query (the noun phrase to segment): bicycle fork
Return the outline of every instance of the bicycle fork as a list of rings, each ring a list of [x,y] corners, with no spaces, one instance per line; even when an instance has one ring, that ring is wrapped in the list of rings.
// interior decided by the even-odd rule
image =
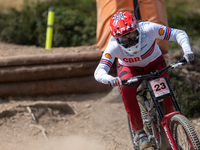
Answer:
[[[180,108],[176,101],[172,98],[174,98],[173,96],[171,97],[175,107],[177,111],[170,113],[166,115],[165,116],[161,108],[161,107],[156,99],[153,99],[155,105],[157,109],[161,120],[162,120],[161,123],[163,127],[165,132],[170,144],[172,149],[174,150],[178,150],[178,148],[177,144],[176,144],[172,134],[170,128],[169,129],[170,120],[173,116],[177,114],[181,114]]]
[[[171,118],[172,117],[177,114],[181,114],[181,112],[179,111],[173,112],[166,115],[165,116],[160,105],[158,101],[154,99],[153,101],[154,101],[155,106],[158,111],[160,118],[162,121],[161,123],[163,127],[170,144],[173,150],[178,150],[178,148],[174,140],[173,136],[169,127],[169,123]],[[152,108],[149,102],[149,101],[146,96],[146,94],[145,92],[141,95],[144,101],[150,116],[152,117],[144,121],[147,123],[151,123],[153,130],[153,136],[151,136],[150,135],[149,140],[154,139],[156,141],[156,145],[157,149],[160,149],[162,145],[161,144],[163,143],[157,143],[160,142],[160,137],[161,135],[159,134],[160,130],[159,129],[155,123],[157,120],[154,108]],[[176,108],[176,105],[175,106]],[[179,110],[179,107],[178,108]]]
[[[164,115],[164,114],[161,107],[156,99],[153,99],[155,105],[157,110],[158,110],[159,115],[161,120],[162,120],[161,123],[163,127],[165,132],[170,144],[172,149],[174,150],[178,150],[177,144],[176,144],[170,129],[169,126],[170,120],[173,116],[177,114],[181,114],[181,112],[180,111],[176,111],[168,114],[166,115]],[[172,101],[174,102],[175,106],[176,109],[180,110],[180,108],[176,102],[175,99],[174,101],[172,96]]]
[[[169,122],[171,121],[169,121],[171,117],[177,114],[180,114],[180,112],[178,111],[174,112],[173,112],[169,114],[165,115],[161,123],[163,127],[168,139],[172,149],[174,150],[178,150],[178,148],[175,142],[172,134],[170,129],[169,128]]]

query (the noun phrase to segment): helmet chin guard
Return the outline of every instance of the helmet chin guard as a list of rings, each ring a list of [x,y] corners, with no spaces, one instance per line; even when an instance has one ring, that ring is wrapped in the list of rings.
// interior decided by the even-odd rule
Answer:
[[[124,46],[119,44],[119,45],[123,50],[132,55],[135,55],[140,51],[141,47],[141,34],[139,34],[139,36],[138,43],[130,47],[125,48]]]

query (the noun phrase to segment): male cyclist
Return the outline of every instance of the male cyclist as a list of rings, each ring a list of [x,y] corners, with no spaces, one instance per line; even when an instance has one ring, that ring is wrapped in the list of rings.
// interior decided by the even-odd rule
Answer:
[[[141,117],[140,110],[136,97],[137,84],[133,87],[125,86],[121,86],[121,79],[126,79],[135,76],[145,74],[159,70],[166,66],[165,60],[159,47],[156,42],[157,38],[162,40],[175,41],[182,47],[184,54],[184,58],[189,62],[194,59],[194,55],[191,49],[188,36],[184,31],[178,29],[174,29],[169,27],[147,21],[138,23],[135,18],[132,14],[126,11],[119,11],[112,16],[110,20],[110,29],[112,37],[110,39],[106,49],[103,54],[99,64],[96,69],[94,75],[95,79],[100,82],[106,84],[110,84],[112,87],[120,85],[121,95],[124,103],[125,109],[129,117],[133,129],[138,135],[140,149],[144,149],[150,147],[151,145],[143,128],[143,123]],[[108,74],[109,71],[116,57],[118,60],[118,70],[117,68],[118,77],[114,77]],[[170,97],[164,98],[165,113],[169,113],[173,111],[173,105]],[[169,77],[167,72],[164,72],[161,76]]]

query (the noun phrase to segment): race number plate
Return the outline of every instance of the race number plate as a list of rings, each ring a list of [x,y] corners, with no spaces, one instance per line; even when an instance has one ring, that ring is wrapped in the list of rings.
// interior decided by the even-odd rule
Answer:
[[[170,92],[169,88],[166,82],[165,78],[160,78],[150,81],[150,85],[152,89],[152,91],[154,94],[156,98],[161,97],[162,97],[169,94]]]

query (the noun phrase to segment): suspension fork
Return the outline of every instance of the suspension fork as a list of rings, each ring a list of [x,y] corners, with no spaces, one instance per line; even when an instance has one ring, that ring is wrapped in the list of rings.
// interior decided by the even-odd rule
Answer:
[[[167,137],[171,146],[173,150],[178,150],[178,148],[174,140],[173,136],[169,127],[169,125],[171,117],[175,115],[176,114],[180,114],[181,112],[179,111],[173,112],[166,115],[165,116],[161,108],[161,107],[158,102],[156,98],[154,97],[152,97],[154,103],[156,108],[158,111],[160,118],[162,121],[161,123],[163,127]],[[174,99],[175,97],[172,96],[173,98],[172,97],[173,100],[172,100],[174,104],[176,104],[177,100],[176,102],[176,99]],[[175,106],[176,110],[178,108],[180,111],[180,106],[179,108],[178,104],[176,105]]]
[[[172,149],[174,150],[178,150],[178,148],[174,140],[173,136],[169,127],[170,120],[173,116],[177,114],[181,114],[180,111],[175,111],[177,112],[168,113],[170,114],[165,115],[161,123],[164,129],[170,144]]]

